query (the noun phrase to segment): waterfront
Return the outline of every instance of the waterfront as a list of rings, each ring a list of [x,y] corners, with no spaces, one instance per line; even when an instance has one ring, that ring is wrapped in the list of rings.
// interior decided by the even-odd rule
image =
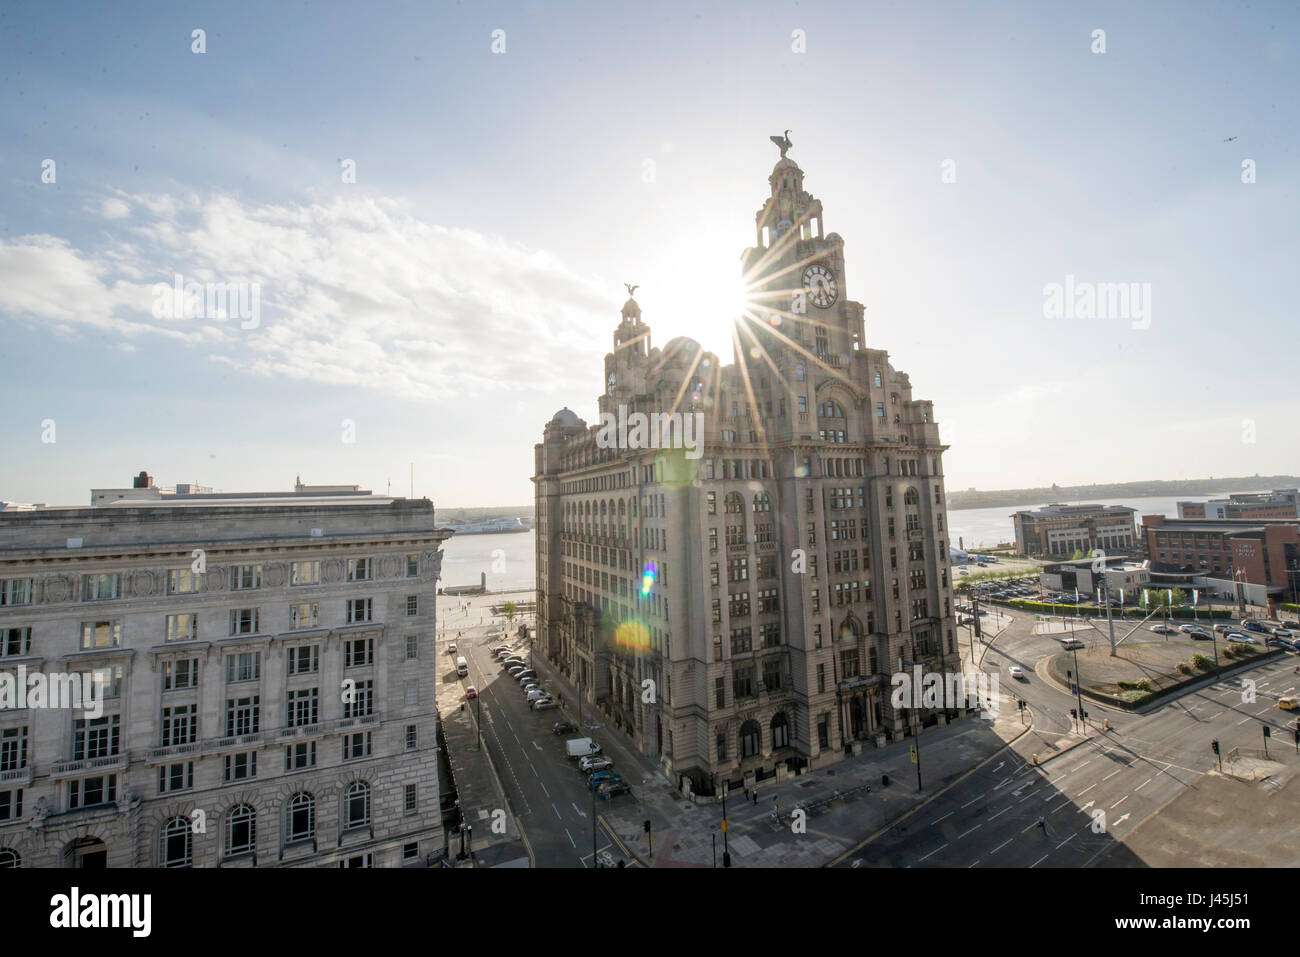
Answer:
[[[535,532],[454,536],[443,546],[442,577],[440,587],[478,584],[481,573],[486,572],[488,591],[497,592],[533,589],[535,585]],[[1011,505],[951,511],[946,518],[953,546],[963,541],[965,548],[981,548],[1011,541],[1013,536],[1011,514],[1019,509]],[[1124,505],[1137,509],[1135,520],[1140,524],[1142,515],[1150,514],[1177,515],[1176,501],[1206,501],[1219,495],[1190,495],[1177,498],[1163,497],[1088,500],[1089,504]]]

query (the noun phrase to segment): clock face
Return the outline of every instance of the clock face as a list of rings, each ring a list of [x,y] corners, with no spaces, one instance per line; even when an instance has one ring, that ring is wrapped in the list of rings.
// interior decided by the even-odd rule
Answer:
[[[608,376],[608,384],[609,388],[613,388],[616,383],[616,377],[615,373],[611,372]]]
[[[807,267],[804,271],[802,279],[803,285],[812,303],[820,308],[828,308],[835,303],[838,297],[837,284],[831,271],[820,264],[815,264]]]

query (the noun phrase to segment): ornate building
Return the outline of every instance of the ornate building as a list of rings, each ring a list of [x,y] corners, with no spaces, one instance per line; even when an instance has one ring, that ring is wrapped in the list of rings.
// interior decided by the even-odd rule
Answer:
[[[445,531],[436,527],[430,501],[377,496],[353,487],[298,487],[293,493],[175,494],[156,489],[143,472],[134,489],[94,490],[90,508],[46,508],[0,513],[0,684],[33,674],[98,677],[103,684],[102,711],[10,700],[0,712],[0,867],[357,866],[419,864],[443,847],[436,741],[435,597]]]
[[[750,304],[736,328],[734,362],[727,366],[686,337],[652,349],[650,331],[633,297],[624,304],[605,365],[605,391],[598,400],[603,422],[640,412],[700,414],[703,425],[700,447],[651,448],[630,429],[616,441],[566,408],[547,423],[535,460],[539,649],[680,785],[699,792],[836,761],[870,743],[880,745],[956,714],[892,709],[889,678],[901,669],[961,671],[955,641],[940,439],[930,402],[913,398],[910,379],[866,340],[862,305],[847,298],[843,240],[824,230],[822,203],[804,189],[802,169],[783,154],[769,177],[770,193],[756,215],[756,245],[742,256]]]

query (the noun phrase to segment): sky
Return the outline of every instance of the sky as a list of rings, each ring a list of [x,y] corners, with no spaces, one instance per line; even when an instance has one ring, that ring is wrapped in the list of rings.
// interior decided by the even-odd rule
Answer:
[[[777,154],[768,137],[788,129],[806,184],[845,243],[844,294],[865,304],[867,346],[886,349],[939,419],[950,490],[1299,472],[1295,276],[1300,254],[1299,12],[1295,4],[1161,3],[200,3],[0,5],[0,346],[6,414],[0,418],[0,501],[88,504],[90,488],[126,486],[143,469],[165,486],[188,481],[222,490],[288,490],[294,482],[358,485],[460,507],[532,502],[533,447],[551,415],[565,405],[594,423],[603,365],[630,281],[657,345],[687,334],[729,361],[741,265]],[[1126,314],[1053,313],[1050,289],[1136,283]],[[177,277],[243,292],[246,312],[206,305],[188,315],[167,290]]]

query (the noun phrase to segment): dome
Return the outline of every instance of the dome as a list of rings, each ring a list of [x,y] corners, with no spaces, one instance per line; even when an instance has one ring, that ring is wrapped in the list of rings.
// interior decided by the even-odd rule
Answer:
[[[773,169],[773,174],[789,169],[799,169],[798,164],[792,159],[788,157],[782,157],[775,165]]]
[[[577,415],[566,407],[558,411],[551,420],[551,424],[563,427],[580,427],[581,423]]]

